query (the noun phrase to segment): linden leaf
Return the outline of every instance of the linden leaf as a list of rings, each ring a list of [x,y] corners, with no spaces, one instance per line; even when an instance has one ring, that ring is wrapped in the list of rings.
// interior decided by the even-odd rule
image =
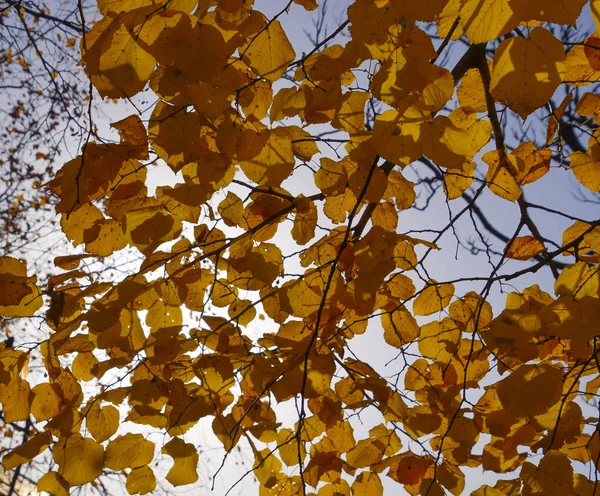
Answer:
[[[474,178],[474,172],[477,165],[473,162],[465,163],[460,170],[444,171],[444,190],[449,200],[450,199],[455,199],[460,197],[466,192],[473,182]]]
[[[486,175],[486,179],[489,189],[497,195],[510,201],[514,201],[518,200],[522,192],[517,180],[518,174],[518,164],[515,155],[507,155],[496,150],[485,153],[481,158],[488,166],[488,171]]]
[[[306,10],[310,11],[315,10],[318,6],[317,1],[315,0],[292,0],[297,4],[303,6]]]
[[[62,400],[56,393],[51,384],[47,383],[42,383],[37,385],[32,389],[33,399],[31,403],[31,412],[38,422],[50,419],[57,415],[63,407]]]
[[[518,0],[509,0],[510,5],[516,16],[523,21],[545,21],[560,24],[568,24],[574,27],[584,5],[587,0],[546,0],[541,4],[534,2],[525,2]]]
[[[151,55],[139,45],[129,26],[122,24],[112,34],[110,41],[106,38],[109,46],[104,47],[98,60],[97,72],[111,81],[113,87],[97,87],[102,97],[120,98],[133,96],[142,90],[147,83],[154,68],[156,62],[153,56]]]
[[[55,496],[69,496],[70,484],[64,479],[62,475],[54,471],[50,471],[41,476],[37,484],[37,492],[46,492]]]
[[[132,470],[128,475],[126,481],[126,488],[129,494],[140,494],[142,495],[147,494],[155,490],[157,484],[154,473],[151,468],[147,466],[143,466]]]
[[[563,371],[551,365],[542,363],[533,365],[522,365],[515,370],[507,377],[498,382],[495,386],[502,406],[507,412],[517,418],[538,415],[545,412],[560,400],[563,389]]]
[[[286,34],[278,20],[273,20],[268,23],[265,29],[261,30],[258,35],[251,39],[246,48],[242,48],[241,52],[250,67],[260,76],[270,81],[276,81],[285,73],[288,65],[296,56],[292,46],[288,39]]]
[[[314,237],[318,219],[318,215],[316,207],[313,201],[302,196],[295,199],[294,203],[296,206],[296,214],[291,232],[293,239],[300,245],[304,245]]]
[[[426,316],[440,311],[448,305],[454,293],[454,284],[438,284],[435,280],[430,280],[422,292],[418,295],[413,304],[414,315]]]
[[[259,134],[260,146],[260,152],[257,154],[252,154],[251,158],[240,162],[240,166],[249,179],[261,185],[278,187],[284,179],[288,177],[292,170],[295,163],[291,141],[290,139],[273,131],[266,130]]]
[[[576,151],[571,154],[571,160],[570,167],[577,180],[585,187],[594,192],[600,192],[600,146],[595,141],[597,133],[594,137],[590,138],[590,147],[587,153]]]
[[[497,49],[494,58],[493,72],[491,76],[490,91],[495,100],[505,104],[517,113],[524,119],[535,110],[545,104],[563,80],[565,73],[565,55],[562,43],[549,31],[540,27],[533,30],[527,39],[519,37],[514,37],[504,40]]]
[[[380,478],[378,474],[373,472],[361,472],[352,485],[352,494],[356,496],[374,496],[383,495],[383,486]]]
[[[511,7],[511,0],[465,0],[460,7],[460,18],[459,23],[462,29],[472,43],[483,43],[492,40],[509,32],[516,28],[519,22]]]
[[[399,348],[415,340],[419,335],[420,329],[413,316],[406,309],[402,308],[391,313],[385,313],[381,315],[382,324],[384,331],[384,340],[390,345]]]
[[[54,460],[59,466],[59,474],[72,486],[76,486],[85,484],[96,480],[102,472],[104,464],[104,448],[93,440],[88,438],[84,438],[78,433],[76,433],[67,438],[61,438],[53,449],[53,456]]]
[[[138,468],[149,464],[152,460],[154,456],[154,450],[155,444],[148,440],[144,439],[144,435],[127,433],[110,441],[106,449],[106,467],[115,470],[122,470],[126,468]]]
[[[556,294],[560,296],[573,296],[577,301],[585,296],[598,296],[600,281],[599,272],[595,266],[589,266],[586,262],[580,261],[572,265],[564,268],[555,282],[554,289]]]
[[[197,467],[199,456],[197,449],[190,443],[186,443],[176,436],[162,448],[162,453],[173,457],[174,464],[167,473],[166,478],[173,486],[177,486],[191,484],[197,481],[199,477],[197,471]]]
[[[533,236],[522,236],[514,239],[508,243],[505,249],[505,253],[508,258],[519,260],[528,260],[545,251],[543,243]]]
[[[461,83],[457,91],[457,97],[461,108],[468,113],[486,112],[487,108],[484,85],[479,70],[474,68],[468,70],[461,80]]]
[[[47,431],[36,434],[36,435],[7,453],[2,460],[3,469],[7,471],[26,463],[31,462],[36,456],[45,451],[52,442],[52,436],[50,432]]]
[[[6,384],[0,384],[0,403],[3,408],[3,413],[4,421],[8,423],[25,420],[30,416],[31,392],[28,381],[21,379],[18,375]]]
[[[37,276],[28,277],[27,272],[26,263],[11,257],[0,257],[0,315],[7,317],[31,317],[43,304],[40,291],[36,284]]]
[[[569,105],[573,99],[573,92],[569,92],[557,108],[552,113],[549,117],[546,138],[546,144],[548,145],[553,142],[559,127],[560,121]],[[579,107],[589,93],[586,93],[579,101],[576,108],[576,112],[580,113],[580,115],[593,115],[593,111],[591,114],[581,114],[580,110],[587,110],[583,106]]]
[[[461,335],[461,331],[453,321],[449,318],[445,318],[440,321],[431,322],[421,327],[419,339],[419,350],[423,356],[432,360],[442,363],[446,363],[457,353]]]
[[[99,401],[95,401],[87,412],[86,417],[86,426],[88,430],[97,442],[102,443],[116,433],[120,425],[120,418],[119,411],[113,405],[108,405],[100,408]]]

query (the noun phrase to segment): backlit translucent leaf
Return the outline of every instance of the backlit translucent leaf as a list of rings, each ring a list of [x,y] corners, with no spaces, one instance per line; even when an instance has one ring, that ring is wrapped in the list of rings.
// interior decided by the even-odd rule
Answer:
[[[48,431],[39,433],[3,456],[2,465],[6,471],[10,470],[23,464],[31,462],[37,455],[45,451],[48,446],[52,443],[52,435]]]
[[[53,449],[53,456],[54,460],[59,466],[59,474],[72,486],[82,485],[93,481],[98,478],[102,471],[104,463],[104,447],[91,439],[83,437],[78,433],[66,438],[61,438]]]
[[[291,44],[288,39],[286,34],[278,20],[270,21],[268,26],[249,42],[247,49],[241,49],[248,61],[249,66],[255,70],[258,75],[270,81],[274,81],[280,78],[286,70],[288,65],[295,57],[295,53]]]
[[[454,293],[454,284],[439,284],[435,281],[428,281],[428,284],[417,297],[414,302],[413,305],[414,314],[424,316],[433,314],[440,311],[448,305]]]
[[[563,370],[547,364],[537,364],[533,365],[522,365],[495,385],[500,401],[507,412],[516,417],[521,417],[537,415],[543,413],[560,400],[563,387]]]
[[[142,495],[147,494],[155,490],[156,486],[156,479],[152,469],[148,466],[143,466],[132,470],[128,475],[126,481],[126,488],[129,494],[140,494]]]
[[[122,470],[126,468],[138,468],[149,464],[152,460],[154,456],[154,443],[146,439],[140,434],[134,434],[128,433],[111,440],[106,449],[106,467],[116,470]]]
[[[177,486],[191,484],[198,480],[197,468],[199,455],[193,444],[189,443],[185,443],[182,439],[175,437],[162,448],[162,453],[173,457],[174,464],[167,473],[166,478],[173,486]]]
[[[576,21],[580,14],[582,9],[587,0],[546,0],[542,3],[533,1],[532,2],[517,0],[509,0],[511,8],[521,21],[528,21],[532,20],[541,21],[546,21],[561,24],[568,24],[572,26],[576,26]]]
[[[522,236],[516,238],[510,243],[507,246],[505,251],[508,258],[519,260],[527,260],[541,253],[545,250],[544,246],[538,239],[533,236]]]
[[[519,20],[514,14],[511,8],[510,0],[465,0],[460,8],[460,25],[462,29],[472,43],[483,43],[494,39],[513,30],[518,25]]]
[[[495,100],[508,106],[524,119],[530,114],[545,103],[552,95],[565,76],[565,55],[562,43],[547,30],[541,27],[533,30],[527,39],[519,37],[513,37],[503,41],[496,51],[490,85],[490,91]]]
[[[28,382],[16,376],[6,384],[0,384],[0,403],[3,408],[3,413],[4,421],[8,423],[18,421],[25,420],[29,417],[31,400],[31,390]]]
[[[38,309],[42,306],[43,302],[40,291],[36,284],[37,276],[27,277],[27,270],[26,263],[11,257],[0,257],[0,315],[7,317],[26,317],[33,316]]]
[[[32,389],[33,399],[31,405],[31,412],[38,422],[50,419],[59,413],[63,407],[61,399],[56,393],[51,384],[47,383],[42,383],[37,385]]]
[[[384,331],[384,338],[387,343],[394,347],[399,348],[404,345],[413,341],[419,336],[419,328],[413,316],[405,309],[400,309],[390,313],[382,314],[381,318]]]
[[[587,153],[576,151],[571,154],[571,161],[570,165],[574,175],[580,183],[590,190],[596,192],[600,192],[600,145],[595,140],[595,136],[589,139],[590,147]]]
[[[69,496],[70,484],[57,472],[51,471],[41,476],[37,484],[37,491],[40,492],[44,491],[53,495],[54,496]]]
[[[113,405],[100,406],[97,400],[86,413],[86,425],[88,430],[95,440],[100,443],[108,439],[115,434],[119,427],[120,423],[120,417],[119,412]]]

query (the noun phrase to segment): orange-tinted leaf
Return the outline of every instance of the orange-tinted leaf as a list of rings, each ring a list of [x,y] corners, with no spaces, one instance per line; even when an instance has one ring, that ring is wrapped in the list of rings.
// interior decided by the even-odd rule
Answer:
[[[507,257],[517,260],[528,260],[541,253],[546,250],[543,244],[533,236],[522,236],[516,238],[506,246],[505,252]]]

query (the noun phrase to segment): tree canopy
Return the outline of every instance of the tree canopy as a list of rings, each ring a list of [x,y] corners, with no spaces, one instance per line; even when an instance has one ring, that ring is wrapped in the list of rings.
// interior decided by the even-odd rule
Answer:
[[[600,451],[598,324],[600,320],[600,224],[596,199],[600,189],[600,95],[600,0],[356,0],[348,3],[345,18],[307,47],[295,45],[283,19],[320,8],[316,0],[279,1],[273,14],[263,14],[253,0],[98,0],[99,19],[80,36],[81,64],[95,91],[109,105],[119,100],[130,112],[111,123],[112,140],[88,128],[78,156],[66,162],[47,184],[62,233],[76,250],[56,258],[54,275],[41,285],[22,258],[0,256],[0,315],[8,328],[27,318],[44,330],[44,337],[35,342],[0,343],[0,401],[4,423],[29,422],[28,439],[3,454],[2,465],[8,471],[52,450],[52,465],[37,483],[38,490],[61,496],[110,472],[123,473],[129,494],[150,494],[157,486],[156,460],[170,460],[165,482],[177,487],[196,483],[203,455],[191,434],[207,418],[224,449],[223,465],[239,445],[249,449],[260,495],[378,495],[389,487],[415,495],[593,495],[597,492]],[[454,264],[461,244],[485,260],[485,274],[461,264],[459,277],[447,278],[441,264]],[[588,202],[574,214],[556,205],[576,181]],[[116,262],[125,252],[136,257],[124,270],[97,271],[95,264]],[[369,346],[393,352],[388,363],[366,358]],[[430,214],[420,226],[406,228],[420,209]],[[459,230],[468,226],[476,238],[466,243]],[[33,360],[43,366],[43,374],[27,374]],[[502,226],[490,219],[501,208]],[[492,299],[505,292],[502,309]]]

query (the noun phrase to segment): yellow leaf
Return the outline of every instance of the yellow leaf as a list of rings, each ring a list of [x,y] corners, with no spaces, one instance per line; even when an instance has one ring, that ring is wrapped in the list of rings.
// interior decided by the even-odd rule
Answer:
[[[576,87],[589,85],[600,80],[600,71],[593,68],[585,52],[584,46],[578,45],[572,48],[567,55],[565,63],[566,63],[566,68],[564,76],[564,82]]]
[[[74,376],[78,379],[86,382],[91,380],[95,377],[94,372],[94,368],[99,362],[97,358],[90,352],[79,352],[72,364],[72,371]]]
[[[342,162],[336,162],[328,158],[323,157],[320,162],[320,166],[315,175],[314,178],[316,186],[326,195],[329,196],[337,195],[344,192],[347,186],[347,172]]]
[[[450,170],[444,171],[444,190],[449,200],[450,199],[455,199],[461,196],[471,185],[474,179],[474,172],[477,165],[473,162],[468,162],[459,170]]]
[[[510,0],[465,0],[460,8],[460,18],[459,22],[462,29],[472,43],[483,43],[494,39],[507,33],[516,28],[519,22],[511,8]]]
[[[407,210],[412,206],[416,198],[416,194],[414,188],[414,183],[413,183],[405,178],[400,171],[392,170],[388,176],[388,180],[387,187],[384,194],[384,198],[390,201],[393,199],[396,208],[400,210]]]
[[[557,132],[559,128],[559,123],[565,112],[567,108],[573,99],[573,93],[571,90],[556,109],[552,112],[548,118],[548,125],[546,139],[547,146],[553,142]],[[576,112],[580,113],[579,112],[581,102],[585,100],[586,95],[590,95],[587,93],[580,99],[577,105]]]
[[[105,463],[106,467],[115,470],[122,470],[126,468],[138,468],[149,464],[152,460],[154,456],[154,450],[155,444],[149,440],[145,439],[143,435],[127,433],[110,441],[106,449],[106,458]]]
[[[217,28],[208,23],[198,22],[197,18],[180,11],[157,9],[153,7],[146,12],[140,11],[145,14],[140,26],[137,30],[137,36],[144,48],[154,57],[158,63],[166,66],[174,65],[177,70],[172,74],[180,80],[182,76],[191,82],[210,82],[215,73],[222,71],[231,53],[231,49],[224,40],[223,35]]]
[[[240,167],[249,179],[261,185],[278,187],[290,174],[295,163],[292,147],[291,140],[284,136],[272,131],[265,130],[259,134],[259,140],[261,148],[259,153],[253,153],[248,159],[240,161]]]
[[[87,429],[97,442],[102,443],[108,439],[117,432],[120,424],[120,417],[119,412],[113,405],[108,405],[100,408],[99,401],[95,401],[85,416]]]
[[[292,117],[298,115],[306,106],[306,93],[301,89],[297,89],[294,87],[289,88],[283,88],[274,96],[270,112],[270,123],[284,119],[286,117]]]
[[[316,139],[311,134],[297,126],[281,126],[274,129],[273,132],[277,135],[291,140],[293,154],[303,161],[310,161],[313,156],[319,152],[319,148],[316,143]]]
[[[500,401],[507,412],[515,417],[527,417],[541,414],[545,412],[560,400],[563,388],[563,370],[548,364],[526,364],[519,367],[511,372],[509,376],[501,380],[495,385]]]
[[[3,457],[2,462],[5,472],[23,464],[31,462],[36,456],[45,451],[52,442],[52,436],[50,432],[46,431],[36,434],[36,435],[14,449],[10,451]]]
[[[218,206],[218,210],[222,218],[226,225],[232,227],[234,226],[243,227],[245,223],[243,215],[244,209],[242,200],[233,192],[229,191],[225,199],[222,200]]]
[[[600,133],[596,133],[590,140],[590,147],[587,153],[577,151],[572,153],[570,167],[577,180],[588,189],[595,192],[600,192],[600,145],[594,141],[596,136]]]
[[[373,93],[377,98],[399,110],[401,113],[411,106],[429,112],[436,112],[441,109],[454,93],[454,83],[451,73],[446,69],[432,64],[428,61],[436,56],[430,38],[417,28],[413,27],[410,42],[398,48],[385,60],[380,69],[373,78],[372,85]]]
[[[407,165],[417,159],[423,154],[422,143],[419,139],[421,135],[421,123],[423,119],[420,113],[411,110],[403,115],[395,110],[387,110],[376,117],[372,133],[372,138],[375,149],[380,156],[400,166]]]
[[[528,260],[545,251],[543,243],[533,236],[528,235],[515,238],[515,239],[508,243],[505,249],[505,253],[508,258],[519,260]]]
[[[300,245],[304,245],[314,237],[318,218],[318,213],[315,205],[313,201],[307,198],[300,196],[293,201],[296,206],[296,214],[291,232],[293,239]]]
[[[316,0],[294,0],[294,4],[295,3],[302,6],[307,10],[310,11],[315,10],[318,6],[318,5]]]
[[[40,291],[36,284],[37,276],[27,277],[27,270],[26,263],[11,257],[0,257],[0,314],[4,317],[31,317],[42,306],[43,302]]]
[[[70,484],[57,472],[51,471],[46,473],[38,480],[37,487],[37,492],[46,492],[55,496],[69,496]]]
[[[528,38],[514,37],[504,40],[497,49],[494,58],[493,72],[491,76],[490,91],[495,100],[504,104],[520,115],[523,119],[547,102],[563,79],[565,75],[565,55],[562,43],[548,30],[538,27],[531,32]]]
[[[540,21],[545,21],[558,24],[568,24],[574,27],[584,5],[587,0],[545,0],[543,3],[517,0],[509,0],[511,8],[516,16],[522,21],[529,21],[533,20]]]
[[[414,341],[419,335],[420,329],[413,316],[406,309],[402,308],[391,313],[385,313],[381,315],[382,324],[384,331],[384,340],[390,345],[399,348]]]
[[[156,479],[152,469],[148,466],[143,466],[132,470],[128,475],[126,481],[126,488],[129,494],[139,494],[143,495],[154,491],[156,487]]]
[[[515,155],[507,155],[496,150],[485,153],[481,158],[488,166],[488,171],[486,177],[489,189],[497,195],[510,201],[516,201],[521,195],[522,191],[517,181],[518,171],[518,164]]]
[[[361,472],[352,485],[352,494],[356,496],[374,496],[383,495],[383,486],[378,474],[374,472]]]
[[[454,169],[461,169],[466,163],[470,162],[483,146],[489,141],[491,132],[491,123],[486,119],[478,119],[475,114],[467,114],[461,109],[456,109],[447,116],[438,116],[431,121],[425,121],[421,127],[421,138],[424,153],[438,165]]]
[[[440,311],[448,305],[454,293],[454,284],[439,284],[433,280],[429,280],[427,285],[416,298],[413,305],[414,314],[420,316],[426,316]]]
[[[104,38],[110,44],[102,49],[98,62],[98,73],[108,78],[114,87],[97,87],[102,97],[120,98],[133,96],[142,90],[148,82],[156,63],[154,57],[141,47],[130,31],[131,27],[121,24],[114,32],[110,38]]]
[[[511,161],[514,159],[517,172],[515,179],[520,186],[525,185],[536,181],[547,173],[550,169],[550,164],[552,153],[549,148],[538,148],[531,142],[527,141],[522,143],[510,153]]]
[[[174,464],[166,475],[166,479],[174,486],[178,486],[182,485],[191,484],[198,480],[197,467],[199,455],[194,445],[190,443],[186,443],[178,437],[175,437],[162,448],[162,453],[170,456],[174,459]]]
[[[58,414],[63,407],[61,399],[56,393],[50,383],[42,383],[37,385],[32,389],[33,399],[31,405],[31,412],[38,422],[50,419]]]
[[[295,56],[294,50],[278,20],[273,20],[268,23],[267,27],[260,32],[257,36],[251,38],[247,46],[240,49],[240,50],[248,64],[259,76],[271,81],[277,81],[285,72],[289,63],[294,60]]]
[[[479,70],[474,68],[468,70],[461,80],[461,83],[457,91],[457,96],[459,104],[466,113],[472,113],[485,112],[487,108],[483,83]]]
[[[369,99],[369,93],[365,92],[350,91],[344,94],[343,100],[341,106],[336,111],[334,119],[332,121],[332,126],[338,129],[345,131],[351,135],[365,131],[364,120],[365,122],[365,113],[364,115],[365,104]]]
[[[87,258],[93,257],[93,255],[85,254],[79,255],[73,255],[57,257],[54,259],[54,263],[56,266],[65,270],[71,270],[76,269],[79,265],[81,260]]]
[[[6,384],[0,384],[0,404],[2,404],[4,421],[8,423],[25,420],[29,417],[31,400],[31,390],[28,382],[16,376]]]
[[[419,339],[419,350],[423,356],[440,363],[446,363],[457,353],[461,335],[461,331],[453,321],[447,317],[441,320],[432,322],[421,327],[421,333]]]
[[[600,276],[598,266],[591,266],[581,260],[572,265],[564,268],[555,282],[554,289],[556,294],[560,296],[573,296],[577,301],[585,296],[599,297]]]
[[[200,161],[201,153],[206,146],[201,140],[201,124],[199,114],[195,112],[185,112],[178,108],[159,100],[152,113],[148,127],[149,138],[156,153],[176,172],[180,170],[187,164]]]
[[[53,456],[54,460],[59,466],[59,474],[72,486],[76,486],[85,484],[96,480],[102,472],[104,461],[104,448],[93,440],[88,438],[83,438],[80,434],[76,433],[69,437],[60,439],[53,449]]]
[[[371,219],[374,225],[382,228],[390,232],[396,232],[398,221],[398,214],[393,203],[386,201],[377,205],[374,211]]]
[[[260,120],[267,116],[268,109],[271,105],[272,97],[272,90],[271,85],[268,81],[258,80],[239,94],[238,102],[242,107],[242,108],[246,117],[252,116],[257,119]]]

